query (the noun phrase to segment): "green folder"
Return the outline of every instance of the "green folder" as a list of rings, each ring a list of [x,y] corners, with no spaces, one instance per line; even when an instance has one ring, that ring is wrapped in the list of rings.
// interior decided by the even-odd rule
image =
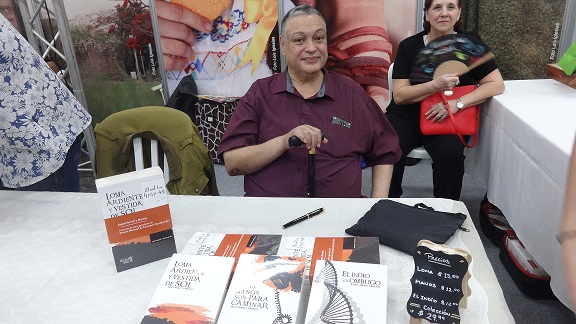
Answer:
[[[561,58],[558,64],[567,75],[572,75],[576,70],[576,42],[574,42],[568,49],[565,53]]]

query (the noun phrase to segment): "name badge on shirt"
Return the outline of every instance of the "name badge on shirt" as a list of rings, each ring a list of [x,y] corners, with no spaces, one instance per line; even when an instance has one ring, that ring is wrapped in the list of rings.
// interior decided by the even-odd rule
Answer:
[[[332,124],[335,124],[340,125],[344,127],[349,128],[351,127],[351,123],[350,123],[335,116],[333,117],[332,118]]]

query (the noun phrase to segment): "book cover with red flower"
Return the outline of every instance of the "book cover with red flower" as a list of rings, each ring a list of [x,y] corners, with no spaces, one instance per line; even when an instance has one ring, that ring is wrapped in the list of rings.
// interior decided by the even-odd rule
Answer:
[[[221,306],[234,262],[234,258],[224,257],[174,254],[171,259],[153,296],[141,324],[171,323],[176,324],[210,324],[215,323]]]

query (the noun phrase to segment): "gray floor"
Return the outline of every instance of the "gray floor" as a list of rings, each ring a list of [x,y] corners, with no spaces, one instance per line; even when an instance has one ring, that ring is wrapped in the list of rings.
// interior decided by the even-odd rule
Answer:
[[[498,256],[500,250],[483,235],[478,222],[478,217],[480,206],[480,202],[485,195],[486,189],[483,185],[466,175],[464,179],[464,184],[461,199],[467,207],[478,231],[502,289],[511,312],[517,323],[543,323],[572,323],[576,323],[576,318],[570,310],[557,300],[538,300],[528,297],[518,289],[504,268]],[[432,190],[431,167],[429,161],[425,160],[412,167],[407,167],[404,182],[404,197],[432,197]],[[232,177],[228,175],[222,165],[215,165],[219,191],[222,196],[243,196],[243,177]],[[81,182],[82,191],[89,192],[95,192],[94,180],[90,173],[84,173]],[[369,195],[370,189],[371,170],[366,168],[363,172],[363,194]]]

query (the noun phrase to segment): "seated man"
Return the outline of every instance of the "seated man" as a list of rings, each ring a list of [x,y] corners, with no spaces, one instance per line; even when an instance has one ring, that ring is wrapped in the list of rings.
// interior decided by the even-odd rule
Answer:
[[[246,196],[307,197],[308,179],[308,152],[316,150],[315,185],[316,197],[361,197],[362,175],[360,160],[362,156],[367,166],[372,166],[372,197],[387,197],[393,165],[401,156],[397,136],[379,106],[359,85],[349,78],[326,70],[324,66],[327,60],[327,48],[326,23],[318,11],[308,6],[298,6],[289,11],[282,20],[280,45],[287,62],[287,71],[256,81],[237,106],[219,146],[219,153],[230,175],[245,175],[244,184]],[[294,135],[304,143],[303,147],[290,148],[288,139]]]

